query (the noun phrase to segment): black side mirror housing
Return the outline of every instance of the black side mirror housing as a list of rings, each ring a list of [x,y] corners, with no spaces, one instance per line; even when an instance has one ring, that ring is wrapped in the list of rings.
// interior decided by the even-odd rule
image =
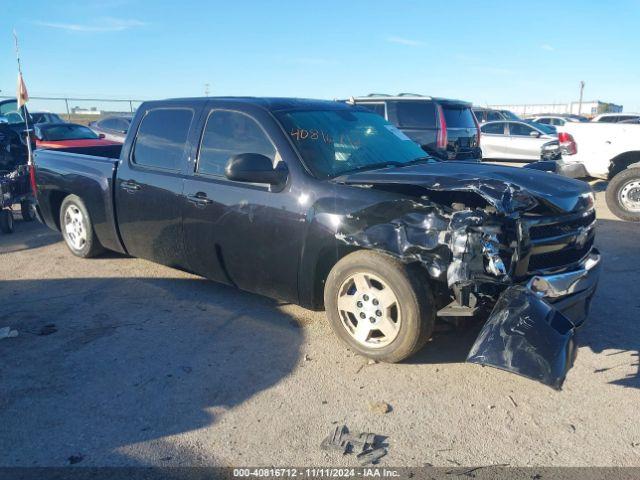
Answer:
[[[272,160],[264,155],[253,153],[243,153],[231,157],[227,163],[225,170],[225,176],[230,180],[241,182],[257,183],[268,184],[274,186],[285,185],[288,175],[288,170],[285,164],[281,161],[275,169]]]
[[[533,130],[535,131],[531,131],[529,135],[532,137],[537,138],[539,138],[541,135],[541,133],[537,131]]]

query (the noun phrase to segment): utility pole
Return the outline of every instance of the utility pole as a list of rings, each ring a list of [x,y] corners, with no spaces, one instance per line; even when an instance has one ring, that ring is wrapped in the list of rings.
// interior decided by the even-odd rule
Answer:
[[[584,81],[580,81],[580,89],[579,102],[579,106],[578,115],[581,115],[582,104],[583,100],[583,94],[585,83]]]
[[[204,93],[206,97],[208,97],[210,92],[210,85],[209,83],[205,83],[204,86]]]

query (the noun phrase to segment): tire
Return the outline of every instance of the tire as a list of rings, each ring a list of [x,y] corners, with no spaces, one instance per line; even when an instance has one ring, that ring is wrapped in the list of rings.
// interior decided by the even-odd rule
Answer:
[[[14,223],[12,211],[8,209],[2,209],[0,212],[0,230],[4,233],[13,233],[14,229]]]
[[[631,221],[640,221],[640,168],[630,168],[622,171],[613,177],[609,183],[605,194],[607,205],[613,214],[622,220]]]
[[[420,350],[432,334],[435,322],[435,310],[433,296],[423,272],[415,265],[406,265],[387,255],[367,250],[360,250],[345,256],[332,269],[325,284],[324,299],[327,315],[335,334],[353,350],[362,355],[380,361],[392,363],[402,361]]]
[[[21,212],[23,221],[28,222],[34,221],[36,217],[33,204],[28,200],[23,200],[20,205],[21,205]]]
[[[63,200],[60,210],[60,228],[66,244],[70,251],[75,255],[82,258],[90,258],[99,254],[104,251],[95,234],[91,220],[85,205],[81,198],[75,195],[69,195]]]

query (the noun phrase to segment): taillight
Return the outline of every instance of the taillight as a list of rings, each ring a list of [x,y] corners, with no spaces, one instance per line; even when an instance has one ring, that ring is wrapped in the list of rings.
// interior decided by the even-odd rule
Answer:
[[[577,153],[577,145],[572,135],[566,132],[558,132],[558,139],[562,153],[568,155],[573,155]]]
[[[31,189],[34,196],[37,194],[37,187],[35,173],[35,166],[32,162],[28,167],[29,169],[29,176]]]
[[[447,126],[446,121],[442,107],[438,104],[437,109],[439,120],[439,131],[437,132],[436,147],[442,149],[446,149],[447,145]]]

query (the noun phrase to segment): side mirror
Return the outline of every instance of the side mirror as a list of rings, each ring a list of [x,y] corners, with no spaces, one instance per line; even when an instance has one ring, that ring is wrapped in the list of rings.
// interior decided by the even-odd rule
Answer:
[[[250,153],[236,155],[231,157],[226,165],[225,172],[226,177],[230,180],[241,182],[260,183],[272,185],[284,185],[288,176],[288,171],[285,164],[281,162],[277,168],[273,168],[272,160],[262,154]]]
[[[534,131],[531,131],[529,135],[532,137],[537,138],[539,138],[541,135],[541,133],[537,131],[533,130]]]
[[[101,139],[104,139],[105,138],[105,134],[103,133],[101,133],[97,136]]]

